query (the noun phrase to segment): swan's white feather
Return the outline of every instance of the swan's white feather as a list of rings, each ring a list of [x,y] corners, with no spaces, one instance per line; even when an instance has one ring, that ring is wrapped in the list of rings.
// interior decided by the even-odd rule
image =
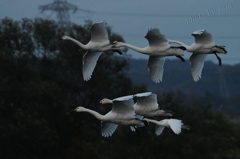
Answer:
[[[118,124],[115,124],[110,122],[102,121],[101,124],[101,130],[102,136],[107,137],[113,136],[112,135],[115,131],[118,126]]]
[[[192,33],[192,35],[193,35],[195,39],[195,40],[196,45],[197,43],[202,44],[214,44],[214,42],[211,34],[206,31],[207,30],[201,29],[203,30],[199,30]]]
[[[149,96],[153,93],[151,92],[146,92],[142,93],[139,93],[134,95],[134,97],[142,97]]]
[[[83,57],[83,68],[82,66],[83,74],[83,79],[86,81],[88,81],[91,77],[93,71],[97,63],[97,61],[102,53],[103,52],[91,52],[87,51]]]
[[[91,37],[91,42],[98,42],[96,43],[102,42],[100,43],[108,42],[109,44],[108,34],[105,24],[106,23],[102,21],[100,22],[95,23],[90,27]]]
[[[136,129],[134,126],[130,126],[131,131],[135,132],[136,130]]]
[[[201,73],[204,66],[204,61],[207,55],[208,54],[201,54],[193,53],[190,57],[191,72],[193,77],[194,81],[198,81],[201,77]]]
[[[150,74],[150,75],[152,79],[155,83],[160,83],[162,81],[163,73],[164,69],[163,68],[165,61],[165,57],[163,56],[149,56],[149,59],[147,64]]]
[[[158,108],[157,97],[157,95],[153,93],[149,92],[145,92],[147,93],[140,93],[133,96],[137,97],[137,101],[134,105],[135,110],[136,109],[140,109],[155,110]]]
[[[133,95],[128,95],[130,96],[119,97],[121,98],[115,98],[113,101],[113,105],[112,112],[119,113],[130,114],[134,114],[132,115],[136,114],[134,112],[133,104],[134,106]]]
[[[180,134],[181,132],[181,126],[183,125],[181,120],[175,119],[168,119],[168,123],[170,127],[175,134]]]
[[[167,44],[167,40],[163,34],[161,34],[159,29],[157,28],[152,28],[154,29],[150,29],[145,37],[148,41],[149,42],[149,46],[158,46],[163,44],[163,43]]]
[[[155,130],[155,134],[157,135],[161,135],[165,127],[163,126],[156,125]]]

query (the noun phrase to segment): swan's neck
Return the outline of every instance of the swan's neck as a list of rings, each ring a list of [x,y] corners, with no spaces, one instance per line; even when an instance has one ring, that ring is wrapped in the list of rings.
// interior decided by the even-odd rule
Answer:
[[[84,112],[86,112],[91,114],[97,118],[98,120],[105,121],[104,115],[102,115],[95,111],[85,108],[81,111]]]
[[[121,42],[118,42],[118,46],[121,47],[126,47],[138,52],[145,54],[146,52],[145,53],[145,48],[140,48],[133,45]]]
[[[165,122],[161,122],[154,120],[146,118],[143,119],[149,122],[153,123],[159,126],[163,126],[168,127],[170,126]]]
[[[184,47],[188,50],[189,48],[189,46],[179,41],[171,40],[168,39],[168,42],[171,43],[175,43],[180,45]]]
[[[72,41],[82,48],[86,50],[88,49],[87,45],[85,45],[75,39],[71,38],[72,37],[67,37],[66,40],[68,40]]]
[[[143,119],[149,122],[154,123],[154,124],[162,126],[163,125],[160,125],[158,121],[146,118]]]

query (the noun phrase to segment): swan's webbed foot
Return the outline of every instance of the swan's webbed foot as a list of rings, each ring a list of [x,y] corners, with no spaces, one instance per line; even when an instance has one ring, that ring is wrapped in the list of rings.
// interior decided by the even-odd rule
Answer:
[[[179,58],[182,62],[185,62],[185,59],[181,56],[179,55],[175,57]]]
[[[116,52],[121,55],[124,54],[119,50],[114,50],[114,52]]]

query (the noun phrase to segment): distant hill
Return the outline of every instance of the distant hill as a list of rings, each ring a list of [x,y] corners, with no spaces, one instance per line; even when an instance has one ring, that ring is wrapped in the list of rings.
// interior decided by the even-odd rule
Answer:
[[[161,93],[165,91],[175,91],[179,90],[186,94],[193,93],[202,95],[206,92],[216,95],[228,97],[232,95],[239,94],[240,92],[240,64],[235,65],[233,66],[229,65],[225,65],[219,66],[209,61],[205,61],[204,67],[202,73],[202,78],[198,82],[194,82],[192,76],[190,72],[190,66],[189,61],[183,62],[179,60],[166,60],[165,62],[164,69],[163,80],[160,84],[156,84],[151,80],[146,64],[148,60],[139,60],[128,58],[127,60],[130,65],[128,73],[129,77],[137,84],[143,84],[147,85],[149,91],[155,92],[157,93]]]

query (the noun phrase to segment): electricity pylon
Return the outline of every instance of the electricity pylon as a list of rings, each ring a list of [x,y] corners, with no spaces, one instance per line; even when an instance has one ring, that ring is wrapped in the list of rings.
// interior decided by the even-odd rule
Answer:
[[[78,9],[79,8],[75,5],[69,3],[65,0],[54,0],[54,2],[53,3],[39,6],[39,10],[40,10],[42,14],[45,11],[51,11],[56,12],[57,16],[58,25],[59,25],[62,30],[64,30],[70,27],[71,25],[70,17],[69,13],[70,9],[71,11],[72,9],[74,14]]]

